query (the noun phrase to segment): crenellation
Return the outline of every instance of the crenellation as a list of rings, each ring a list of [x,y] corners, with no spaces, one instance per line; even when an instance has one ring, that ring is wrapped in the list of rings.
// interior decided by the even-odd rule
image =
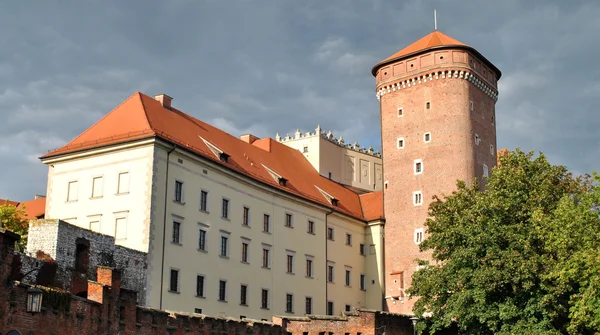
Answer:
[[[288,134],[283,138],[277,133],[275,137],[275,140],[282,143],[290,141],[295,140],[306,138],[314,137],[319,135],[331,142],[341,147],[362,153],[368,154],[377,157],[381,157],[381,152],[374,150],[371,145],[369,148],[365,147],[361,147],[357,141],[354,142],[354,144],[347,144],[342,135],[338,139],[335,135],[331,130],[327,131],[323,131],[319,124],[314,132],[307,132],[302,134],[298,128],[293,137]]]

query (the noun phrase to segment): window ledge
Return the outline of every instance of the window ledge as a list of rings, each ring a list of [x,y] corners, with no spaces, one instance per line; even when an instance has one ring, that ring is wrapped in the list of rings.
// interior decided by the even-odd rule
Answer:
[[[218,300],[218,302],[222,303],[226,303],[229,301],[225,300]]]
[[[227,217],[221,217],[221,219],[227,221],[232,221]]]
[[[315,232],[307,231],[308,234],[312,235],[316,235]]]
[[[97,196],[96,197],[92,197],[88,198],[91,200],[100,199],[104,197],[102,196]]]
[[[248,307],[248,304],[244,304],[240,303],[240,306],[247,307]]]
[[[249,265],[250,263],[246,261],[241,261],[242,265],[243,264]]]
[[[199,249],[198,247],[197,251],[200,252],[204,253],[208,253],[209,252],[205,249]]]
[[[205,296],[201,296],[197,295],[194,297],[202,299],[206,299],[206,297]]]
[[[295,227],[292,225],[284,225],[284,227],[293,229]]]
[[[178,291],[174,291],[170,290],[167,292],[175,294],[180,294],[180,292]]]
[[[171,241],[171,243],[172,245],[183,246],[182,243],[178,242]]]
[[[131,193],[129,192],[123,192],[121,193],[115,193],[115,196],[119,196],[128,195]]]
[[[242,227],[250,229],[252,227],[248,224],[243,224],[242,222]]]
[[[267,307],[261,307],[262,310],[271,310]]]
[[[263,269],[269,270],[272,268],[268,267],[262,266]]]
[[[64,202],[66,203],[75,203],[79,200],[68,200],[66,201]]]
[[[314,277],[312,276],[305,276],[305,278],[310,279],[314,279]]]
[[[177,201],[178,200],[173,200],[173,204],[174,203],[184,206],[182,205],[185,205],[185,202]]]
[[[273,233],[266,231],[263,230],[263,233],[266,234],[270,235]]]
[[[210,212],[206,210],[200,209],[199,208],[199,212],[205,213],[206,214],[210,214]]]
[[[229,259],[229,256],[219,255],[219,257],[225,259]]]
[[[286,272],[286,274],[291,275],[295,275],[295,273],[293,272]]]

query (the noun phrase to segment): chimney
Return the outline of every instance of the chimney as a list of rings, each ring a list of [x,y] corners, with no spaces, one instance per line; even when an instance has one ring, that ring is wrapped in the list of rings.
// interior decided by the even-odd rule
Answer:
[[[34,198],[34,200],[37,200],[42,199],[47,197],[44,195],[38,195],[36,194]]]
[[[251,144],[255,141],[261,138],[259,138],[251,134],[243,134],[245,135],[241,135],[240,138],[241,140],[250,144]]]
[[[171,107],[171,102],[173,98],[165,94],[159,94],[154,96],[155,100],[159,101],[162,105],[164,107],[168,109],[172,108]]]

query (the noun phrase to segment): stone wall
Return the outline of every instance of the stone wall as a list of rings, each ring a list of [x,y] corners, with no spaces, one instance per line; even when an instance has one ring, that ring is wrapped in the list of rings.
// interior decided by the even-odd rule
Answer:
[[[34,257],[41,250],[55,260],[58,265],[55,282],[56,286],[71,291],[76,294],[84,295],[87,288],[87,280],[96,280],[96,267],[101,266],[123,269],[122,278],[122,287],[139,293],[139,304],[144,305],[146,284],[147,254],[139,251],[115,245],[114,237],[98,233],[72,225],[60,220],[43,219],[41,220],[31,220],[28,235],[27,252],[29,256]]]

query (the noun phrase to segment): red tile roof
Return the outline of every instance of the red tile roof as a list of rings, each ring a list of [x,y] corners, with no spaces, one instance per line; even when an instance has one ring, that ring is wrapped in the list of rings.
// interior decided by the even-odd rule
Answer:
[[[383,217],[383,191],[378,191],[360,195],[360,199],[363,207],[363,216],[366,221],[372,221],[384,218]]]
[[[9,205],[16,206],[20,203],[19,202],[11,201],[7,199],[0,199],[0,206],[4,205],[5,204]]]
[[[468,48],[483,60],[488,63],[497,74],[497,77],[500,78],[501,73],[496,67],[472,47],[439,31],[434,31],[427,35],[378,63],[372,68],[372,74],[375,75],[378,69],[382,66],[397,60],[423,52],[434,48],[451,47],[457,47]]]
[[[41,157],[45,159],[79,151],[150,137],[157,137],[170,142],[270,186],[301,197],[328,207],[333,207],[316,186],[338,199],[337,211],[364,220],[362,203],[358,194],[341,185],[321,176],[298,150],[293,149],[270,138],[260,139],[250,144],[174,108],[167,109],[152,97],[137,92],[87,130],[66,145]],[[205,143],[204,139],[230,156],[226,163],[219,160]],[[287,180],[286,186],[281,186],[263,166],[264,165]],[[367,212],[372,213],[370,207]]]
[[[35,219],[39,218],[44,217],[45,213],[46,203],[46,197],[40,197],[40,198],[33,200],[23,202],[19,203],[18,208],[22,209],[24,208],[26,215],[27,213],[26,219]]]

